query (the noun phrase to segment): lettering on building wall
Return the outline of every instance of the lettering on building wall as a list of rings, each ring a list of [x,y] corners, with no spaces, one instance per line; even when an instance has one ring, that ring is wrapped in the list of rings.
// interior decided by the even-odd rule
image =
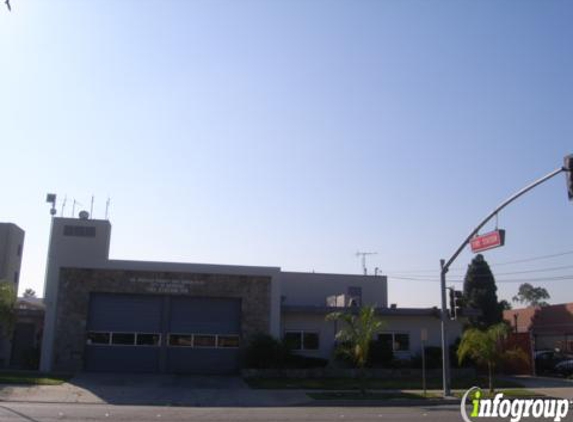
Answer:
[[[147,283],[145,290],[150,293],[159,293],[182,294],[186,294],[190,293],[192,287],[201,286],[206,282],[197,280],[183,279],[150,278],[142,277],[134,277],[129,279],[130,282],[141,283]]]

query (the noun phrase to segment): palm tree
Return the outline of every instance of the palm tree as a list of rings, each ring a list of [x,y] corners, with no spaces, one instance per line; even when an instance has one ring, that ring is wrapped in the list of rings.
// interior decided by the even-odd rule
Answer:
[[[342,321],[344,326],[337,332],[335,338],[339,343],[339,350],[350,357],[355,364],[359,371],[361,382],[361,393],[365,394],[365,385],[364,381],[365,375],[364,368],[368,360],[371,343],[376,333],[382,330],[384,324],[375,314],[375,306],[363,306],[356,312],[335,312],[331,313],[326,316],[326,321]]]
[[[496,366],[502,361],[509,358],[526,359],[525,354],[521,349],[505,350],[505,341],[510,331],[509,327],[504,323],[500,323],[491,326],[484,330],[473,328],[468,329],[464,332],[459,346],[457,351],[458,361],[461,364],[467,356],[472,359],[477,363],[488,367],[489,392],[493,394],[493,376]]]

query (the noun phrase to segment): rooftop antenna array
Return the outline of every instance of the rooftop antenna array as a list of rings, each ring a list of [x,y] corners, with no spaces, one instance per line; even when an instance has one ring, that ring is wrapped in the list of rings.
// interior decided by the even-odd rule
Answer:
[[[67,200],[67,195],[66,195],[63,201],[60,215],[63,217],[64,215],[64,211]]]
[[[363,269],[363,274],[367,276],[366,258],[367,255],[374,255],[378,253],[376,252],[361,252],[360,251],[356,252],[356,254],[357,257],[361,257],[361,261]]]
[[[106,202],[105,219],[106,220],[108,220],[109,208],[111,200],[111,199],[108,195],[108,198]]]
[[[73,201],[72,211],[71,216],[73,219],[75,212],[75,206],[77,205],[82,206],[82,204],[74,198]]]

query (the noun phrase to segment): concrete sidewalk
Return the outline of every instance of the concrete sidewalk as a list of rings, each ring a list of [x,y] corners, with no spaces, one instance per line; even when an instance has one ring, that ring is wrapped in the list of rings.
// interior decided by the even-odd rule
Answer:
[[[158,375],[134,374],[129,375],[117,374],[87,374],[83,373],[60,385],[48,386],[0,385],[0,401],[14,402],[64,403],[131,405],[183,406],[202,407],[273,407],[306,406],[422,406],[440,404],[450,404],[457,399],[401,399],[367,400],[314,400],[308,396],[307,392],[319,392],[323,390],[292,390],[250,389],[240,377],[194,376]],[[559,379],[526,377],[507,377],[512,381],[520,383],[529,390],[552,397],[573,399],[573,382]],[[401,390],[368,390],[374,393],[395,393]],[[438,390],[427,391],[439,396],[442,392]],[[417,390],[403,390],[403,392],[422,393]]]

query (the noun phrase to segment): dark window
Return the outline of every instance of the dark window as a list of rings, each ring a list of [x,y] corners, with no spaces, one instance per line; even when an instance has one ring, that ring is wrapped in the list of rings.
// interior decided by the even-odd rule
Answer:
[[[22,254],[22,244],[19,244],[17,250],[17,255],[19,258]]]
[[[293,350],[319,350],[319,337],[318,333],[314,332],[296,332],[285,332],[284,340],[288,347]]]
[[[64,236],[85,237],[96,237],[96,228],[93,226],[77,226],[66,225],[64,228]]]
[[[394,334],[394,350],[397,351],[409,351],[409,335],[407,334],[401,333],[398,333]]]
[[[216,336],[212,335],[194,335],[194,339],[193,346],[196,347],[216,347]]]
[[[136,341],[136,345],[151,346],[158,346],[160,342],[160,335],[158,334],[144,334],[138,333],[137,336]]]
[[[17,271],[15,271],[14,276],[14,283],[17,284],[18,284],[19,280],[19,272]]]
[[[135,334],[133,333],[112,333],[112,344],[115,345],[134,345],[135,343]]]
[[[220,335],[217,339],[217,347],[224,348],[234,348],[239,347],[239,336],[231,335]]]
[[[191,335],[170,334],[172,335],[169,335],[169,346],[178,347],[191,347],[192,345],[192,335]]]
[[[310,332],[304,332],[303,335],[303,349],[306,350],[318,350],[319,348],[319,337],[318,333]]]
[[[91,344],[95,345],[98,344],[109,345],[110,343],[110,333],[94,332],[89,332],[87,335],[87,344]]]
[[[393,339],[393,335],[390,333],[384,333],[378,335],[378,339],[381,344],[388,350],[393,350],[393,343],[394,343]]]
[[[292,349],[293,350],[301,350],[302,348],[302,342],[301,333],[299,332],[287,332],[286,334],[285,332],[284,340],[288,348]]]
[[[391,350],[395,352],[404,351],[409,351],[409,334],[405,333],[383,333],[378,335],[378,340],[386,347]]]
[[[362,288],[359,286],[349,286],[347,289],[347,293],[350,299],[350,306],[361,306],[362,302]]]

